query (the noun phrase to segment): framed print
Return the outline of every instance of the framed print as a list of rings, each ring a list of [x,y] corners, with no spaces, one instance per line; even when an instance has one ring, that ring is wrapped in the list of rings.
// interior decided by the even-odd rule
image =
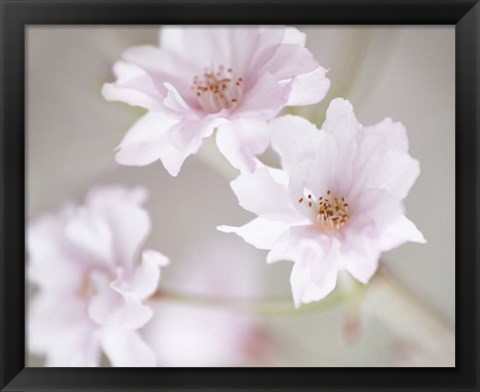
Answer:
[[[476,1],[228,1],[27,1],[1,0],[1,300],[1,391],[90,390],[268,391],[425,390],[479,391],[479,336],[478,173],[480,4]]]

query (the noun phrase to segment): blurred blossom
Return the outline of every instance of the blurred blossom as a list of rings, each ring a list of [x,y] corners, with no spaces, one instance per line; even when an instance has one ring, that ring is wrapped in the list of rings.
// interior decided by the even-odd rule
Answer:
[[[237,366],[261,357],[263,349],[269,343],[265,339],[263,330],[249,317],[209,305],[189,304],[179,304],[165,300],[161,300],[153,305],[154,316],[151,322],[146,325],[144,333],[145,339],[156,352],[159,366],[186,367],[229,366]]]
[[[138,333],[138,329],[147,323],[152,316],[152,309],[143,302],[156,291],[160,275],[160,267],[168,264],[168,258],[151,249],[143,251],[140,264],[136,262],[140,246],[150,231],[150,218],[142,206],[148,196],[144,188],[126,189],[119,186],[107,186],[100,188],[95,188],[87,194],[84,205],[67,205],[58,212],[44,215],[31,223],[28,229],[28,250],[29,256],[28,279],[40,289],[30,303],[28,325],[28,347],[34,353],[46,356],[46,366],[99,366],[102,350],[114,366],[155,366],[155,355]]]
[[[267,257],[268,263],[289,259],[294,262],[290,280],[295,306],[322,299],[335,288],[338,271],[345,269],[362,283],[367,283],[376,270],[381,252],[390,250],[408,241],[424,243],[425,239],[412,222],[404,216],[403,200],[420,173],[419,163],[408,154],[408,140],[404,126],[388,118],[373,126],[361,126],[355,117],[351,104],[343,99],[334,99],[328,108],[326,120],[320,131],[312,124],[300,117],[286,116],[275,119],[269,125],[273,129],[272,146],[281,158],[282,170],[262,167],[252,174],[244,173],[230,183],[242,207],[258,215],[256,219],[241,227],[220,226],[219,230],[235,233],[257,248],[270,250]]]
[[[261,362],[271,353],[273,341],[259,319],[250,314],[240,312],[235,306],[244,299],[261,298],[261,281],[257,268],[252,268],[250,261],[252,253],[236,242],[222,240],[218,242],[205,244],[193,250],[191,256],[181,262],[175,264],[176,273],[165,281],[166,293],[155,297],[151,302],[154,310],[154,317],[142,330],[144,338],[154,349],[157,355],[159,366],[235,366]],[[172,299],[168,294],[179,293],[184,300]]]
[[[169,173],[176,176],[187,156],[197,152],[204,138],[210,136],[217,128],[216,141],[219,149],[236,169],[251,171],[255,168],[255,156],[263,153],[269,145],[271,132],[265,121],[272,120],[285,105],[293,106],[313,104],[322,100],[329,89],[330,81],[325,76],[326,70],[318,64],[310,51],[305,48],[305,35],[294,28],[276,27],[229,27],[225,28],[213,27],[166,27],[161,30],[160,47],[144,46],[129,48],[123,54],[123,60],[115,64],[114,71],[117,81],[105,84],[102,91],[107,100],[121,101],[148,109],[148,113],[133,125],[120,144],[116,159],[121,165],[146,165],[160,159]]]

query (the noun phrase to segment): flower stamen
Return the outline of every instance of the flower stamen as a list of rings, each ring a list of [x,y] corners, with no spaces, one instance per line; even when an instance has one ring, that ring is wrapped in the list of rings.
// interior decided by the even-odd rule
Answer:
[[[332,196],[332,190],[326,190],[326,196],[322,196],[318,197],[318,202],[313,198],[311,194],[307,194],[306,198],[308,199],[308,207],[311,208],[313,207],[316,212],[315,221],[324,231],[337,231],[347,223],[349,219],[348,209],[349,205],[346,201],[345,197]],[[298,200],[299,204],[303,202],[304,198],[300,197]]]
[[[214,67],[209,68],[205,68],[202,79],[198,75],[194,76],[192,88],[195,92],[203,109],[210,113],[216,113],[224,109],[233,109],[238,103],[241,97],[243,79],[241,77],[235,78],[233,68],[226,69],[222,64],[215,73]]]

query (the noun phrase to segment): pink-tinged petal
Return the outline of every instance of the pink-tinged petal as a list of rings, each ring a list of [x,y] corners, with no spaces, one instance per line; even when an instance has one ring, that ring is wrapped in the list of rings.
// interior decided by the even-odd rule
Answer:
[[[329,190],[346,187],[341,178],[337,180],[334,175],[337,168],[336,162],[337,150],[337,146],[334,139],[329,135],[322,131],[317,138],[317,145],[314,159],[305,159],[296,165],[290,174],[289,184],[288,188],[291,202],[300,213],[306,218],[314,222],[317,214],[315,209],[310,207],[305,199],[306,195],[310,194],[315,198],[324,197],[328,189]]]
[[[176,88],[169,83],[164,83],[165,88],[168,92],[163,102],[165,106],[171,109],[176,112],[180,115],[193,115],[193,110],[185,101],[179,93]]]
[[[107,101],[121,101],[133,106],[137,106],[152,110],[162,110],[163,106],[161,103],[166,93],[159,90],[151,76],[147,74],[144,70],[134,65],[122,62],[118,62],[114,67],[114,72],[118,75],[119,79],[113,83],[104,83],[102,90],[102,94]]]
[[[82,325],[78,325],[72,324],[69,328],[62,331],[55,336],[55,342],[49,349],[45,364],[46,367],[96,367],[100,365],[100,350],[99,339],[96,333],[84,328]]]
[[[394,149],[403,153],[408,153],[409,145],[406,128],[401,122],[393,122],[392,119],[387,117],[379,123],[371,126],[364,126],[363,132],[365,137],[376,135],[380,136],[380,142],[385,149]]]
[[[137,332],[128,329],[112,326],[103,330],[101,337],[101,345],[113,367],[152,367],[156,366],[156,356],[154,352],[140,336]]]
[[[29,351],[38,355],[46,356],[46,367],[68,367],[73,366],[80,367],[99,366],[100,356],[98,337],[95,332],[95,325],[89,320],[84,318],[84,304],[68,290],[55,291],[42,291],[35,296],[29,304],[29,312],[27,320],[27,342]]]
[[[358,122],[353,111],[353,108],[350,102],[341,98],[336,98],[330,103],[326,113],[326,119],[322,126],[322,130],[327,132],[333,134],[340,144],[350,143],[354,141],[362,127]]]
[[[274,54],[263,66],[260,72],[267,72],[274,76],[277,81],[289,80],[299,75],[311,72],[318,68],[318,64],[311,52],[307,48],[292,44],[283,44],[278,46]]]
[[[81,285],[81,276],[85,267],[81,265],[83,261],[88,259],[88,252],[79,252],[66,241],[65,234],[65,226],[73,212],[73,207],[67,206],[61,210],[57,215],[51,214],[40,217],[29,224],[27,235],[27,244],[29,260],[28,264],[27,277],[29,281],[33,282],[42,287],[53,289],[70,289]],[[61,276],[63,279],[53,279],[57,276]]]
[[[255,159],[256,163],[255,163],[257,168],[265,168],[273,179],[276,182],[281,185],[286,187],[288,186],[289,176],[286,172],[281,169],[274,168],[266,165],[262,163],[259,159]]]
[[[381,236],[380,242],[380,246],[383,251],[391,250],[401,245],[406,242],[426,243],[427,242],[422,233],[418,229],[415,224],[403,215],[401,215],[396,220],[386,227]]]
[[[117,162],[124,165],[133,166],[141,166],[149,164],[159,159],[172,177],[177,175],[185,159],[190,155],[196,152],[200,145],[199,143],[189,146],[185,149],[181,150],[172,145],[170,138],[170,131],[176,131],[180,123],[179,119],[170,115],[154,112],[149,112],[137,121],[129,131],[122,141],[118,148],[119,150],[116,155]]]
[[[349,211],[351,217],[345,230],[352,230],[352,238],[359,232],[364,233],[368,230],[373,237],[377,239],[380,233],[394,221],[403,214],[403,206],[399,199],[387,191],[380,189],[372,189],[364,189],[358,196],[349,203],[351,207]]]
[[[264,27],[260,27],[255,53],[252,57],[251,64],[251,70],[253,71],[261,69],[270,59],[274,54],[278,47],[286,37],[286,28],[281,26],[268,26]],[[291,39],[295,40],[294,34],[291,34]],[[295,42],[285,42],[290,44]]]
[[[142,261],[140,265],[136,267],[132,280],[130,288],[130,291],[136,294],[141,299],[146,299],[156,291],[160,278],[160,267],[168,265],[169,261],[167,257],[156,251],[152,250],[145,250],[142,255]]]
[[[116,291],[110,287],[110,277],[104,273],[95,270],[90,273],[88,284],[93,292],[90,296],[88,303],[88,317],[98,324],[106,324],[114,311],[121,302],[121,298]]]
[[[271,135],[271,128],[267,126],[266,122],[246,119],[238,119],[222,125],[218,128],[216,138],[217,146],[222,153],[233,166],[241,171],[252,172],[256,166],[256,162],[255,157],[262,154],[266,150],[270,143]]]
[[[284,31],[284,35],[282,41],[283,44],[289,44],[298,45],[302,47],[304,47],[306,42],[306,34],[293,27],[286,27]]]
[[[305,178],[305,186],[310,190],[314,192],[317,197],[324,196],[328,189],[343,188],[345,187],[344,181],[347,180],[344,177],[345,173],[341,173],[342,177],[337,175],[340,164],[337,158],[340,153],[338,144],[334,138],[328,133],[321,131],[317,135],[315,156],[311,163],[310,169]]]
[[[108,225],[109,232],[112,239],[112,253],[110,260],[118,266],[131,267],[135,261],[135,257],[139,247],[150,231],[150,219],[146,210],[139,205],[123,198],[122,196],[118,187],[105,187],[107,188],[93,189],[87,196],[87,204],[97,216],[101,216]]]
[[[353,277],[363,284],[367,284],[378,268],[380,255],[380,251],[375,251],[373,247],[363,252],[362,251],[350,252],[344,255],[345,264],[344,267]],[[365,246],[359,244],[359,249],[365,248]]]
[[[295,307],[297,308],[303,304],[320,300],[327,296],[335,288],[337,278],[339,251],[339,246],[338,242],[333,240],[330,248],[324,257],[319,257],[319,253],[317,249],[313,248],[307,248],[303,250],[301,261],[296,261],[293,267],[290,280]]]
[[[382,228],[379,227],[375,221],[375,217],[366,218],[362,225],[357,223],[362,219],[358,220],[355,218],[345,226],[343,232],[340,252],[343,263],[340,263],[339,269],[345,269],[356,279],[365,285],[375,273],[379,264],[380,254],[382,250],[380,245]]]
[[[248,243],[259,249],[271,249],[276,241],[289,227],[289,225],[282,222],[269,220],[262,218],[256,218],[248,223],[240,227],[225,226],[225,225],[216,227],[218,230],[227,233],[234,233],[240,236]]]
[[[162,145],[160,156],[160,158],[165,168],[171,176],[177,176],[185,160],[189,155],[194,154],[198,150],[199,146],[193,146],[191,149],[184,151],[178,149],[171,144],[169,139],[166,139]]]
[[[276,116],[281,109],[285,106],[287,99],[284,89],[277,82],[274,76],[266,72],[260,75],[254,82],[253,86],[245,91],[238,106],[233,113],[244,118],[250,118],[260,120],[270,120]]]
[[[102,96],[108,101],[117,101],[124,102],[132,106],[136,106],[151,110],[162,110],[163,108],[160,103],[164,96],[155,91],[151,91],[148,80],[145,78],[141,77],[137,79],[123,83],[105,83],[102,88]]]
[[[268,26],[259,28],[259,33],[256,51],[251,64],[251,69],[254,70],[263,69],[263,67],[271,58],[275,56],[277,49],[282,45],[293,45],[304,48],[306,39],[306,34],[293,27],[273,26]]]
[[[147,200],[149,196],[148,190],[141,186],[126,188],[120,185],[113,184],[106,186],[97,186],[93,187],[87,192],[85,204],[94,209],[98,208],[101,209],[105,206],[105,200],[114,200],[119,203],[124,203],[139,206],[143,205]]]
[[[375,189],[364,191],[362,196],[353,203],[358,211],[352,211],[352,219],[345,228],[341,250],[344,263],[344,268],[352,274],[359,281],[366,284],[377,270],[381,251],[389,250],[409,240],[416,239],[420,242],[423,238],[414,225],[401,214],[402,207],[398,200],[392,197],[387,192]]]
[[[194,75],[204,68],[200,65],[196,64],[192,61],[188,61],[188,57],[182,57],[164,47],[160,48],[146,45],[129,48],[123,52],[122,56],[126,61],[139,67],[157,76],[178,78],[183,81],[185,75],[189,83]],[[168,80],[158,81],[162,83]]]
[[[149,265],[153,265],[159,267],[163,267],[168,266],[170,262],[168,257],[157,251],[149,249],[148,249],[143,252],[142,256],[142,260],[148,264]]]
[[[196,152],[200,146],[203,138],[211,136],[217,126],[221,125],[227,121],[225,118],[209,117],[201,119],[191,118],[184,118],[179,123],[170,130],[169,135],[169,142],[172,146],[181,151],[189,151]]]
[[[266,259],[268,264],[280,261],[298,261],[302,258],[303,252],[306,249],[321,247],[330,247],[329,238],[307,220],[305,220],[298,225],[292,226],[283,232],[272,245]]]
[[[331,85],[331,81],[326,76],[326,70],[320,66],[308,73],[296,76],[290,83],[287,106],[299,106],[315,104],[323,100],[327,94]]]
[[[251,342],[254,334],[254,322],[240,314],[213,307],[204,307],[187,304],[180,305],[163,301],[158,303],[155,308],[155,316],[142,332],[144,337],[156,352],[158,359],[158,366],[189,367],[218,366],[222,367],[240,365],[242,360],[249,357],[249,353],[246,353],[248,343],[253,343],[261,344],[258,340]]]
[[[244,173],[231,182],[231,186],[239,201],[240,206],[247,210],[252,212],[263,218],[292,223],[303,219],[295,210],[290,202],[286,187],[274,181],[268,170],[264,168],[258,168],[253,174]]]
[[[210,66],[213,63],[230,67],[230,64],[223,64],[227,56],[222,53],[229,50],[228,43],[225,39],[227,33],[227,29],[194,27],[164,26],[160,32],[160,46],[165,49],[175,54],[180,58],[187,59],[193,63],[198,64],[200,69]]]
[[[155,112],[149,112],[138,120],[130,129],[121,142],[117,149],[116,159],[118,163],[130,166],[141,166],[149,164],[161,158],[162,145],[164,144],[163,140],[169,130],[180,121],[175,117]]]
[[[167,82],[174,86],[183,98],[190,103],[196,102],[195,97],[191,88],[194,76],[200,73],[203,68],[201,65],[183,58],[172,52],[161,48],[146,45],[127,49],[122,55],[126,61],[139,67],[147,72],[151,77],[155,85],[158,90],[164,92],[164,83]]]
[[[238,27],[234,28],[226,27],[181,27],[171,26],[162,28],[160,35],[160,46],[164,48],[180,57],[198,65],[200,69],[213,65],[218,66],[222,65],[226,67],[230,67],[241,76],[247,72],[250,65],[250,60],[257,48],[259,31],[257,27]]]
[[[400,129],[395,126],[392,130],[392,138],[388,140],[385,136],[375,132],[366,132],[358,147],[358,152],[354,162],[358,174],[355,172],[355,182],[357,187],[373,187],[386,189],[401,199],[405,198],[421,172],[419,162],[406,153],[402,151],[405,147],[405,143],[395,143],[395,139],[401,139],[401,137],[396,138],[394,129]]]
[[[352,184],[352,180],[356,174],[354,164],[357,154],[358,147],[356,142],[362,130],[362,126],[358,122],[353,111],[352,106],[349,101],[339,98],[335,98],[330,104],[327,110],[326,119],[321,128],[335,138],[337,155],[335,162],[335,178],[337,183],[338,191],[345,194],[350,191]]]
[[[271,120],[268,125],[272,130],[272,148],[279,154],[281,161],[282,169],[289,173],[292,171],[297,164],[307,159],[314,157],[316,143],[315,139],[319,132],[315,125],[303,118],[298,116],[287,115]]]
[[[142,76],[146,74],[145,70],[140,67],[139,66],[122,61],[119,61],[113,65],[113,72],[118,81],[124,81],[136,78],[137,77]]]
[[[80,250],[87,252],[94,262],[101,262],[107,264],[111,264],[113,260],[113,251],[112,247],[113,241],[112,234],[108,224],[102,217],[83,207],[78,207],[73,217],[67,224],[65,228],[65,235],[69,242]]]
[[[153,314],[150,307],[143,305],[141,300],[136,293],[131,292],[127,282],[122,281],[122,277],[118,279],[110,284],[110,287],[117,293],[121,295],[122,302],[118,304],[114,311],[110,311],[108,317],[105,321],[105,325],[114,325],[124,327],[122,328],[137,329],[143,327],[151,318]]]
[[[26,321],[28,332],[28,341],[29,349],[37,354],[41,354],[48,350],[54,339],[56,334],[73,324],[78,323],[82,320],[81,314],[84,309],[84,305],[82,301],[65,288],[66,289],[59,289],[43,290],[37,293],[29,302],[29,315]],[[59,306],[59,297],[70,304],[70,306]]]
[[[410,156],[392,151],[385,154],[385,158],[382,162],[380,169],[377,174],[377,178],[368,184],[373,187],[381,187],[389,190],[393,194],[401,199],[406,198],[411,188],[419,176],[420,174],[420,166],[419,161]]]
[[[305,160],[296,165],[289,178],[288,189],[288,193],[291,203],[297,211],[303,218],[314,222],[315,216],[313,209],[309,208],[308,204],[304,201],[306,192],[311,193],[311,189],[306,189],[306,181],[312,169],[312,160]]]

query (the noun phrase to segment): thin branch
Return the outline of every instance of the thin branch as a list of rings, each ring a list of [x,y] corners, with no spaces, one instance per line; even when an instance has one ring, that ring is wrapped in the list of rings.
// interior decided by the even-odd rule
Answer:
[[[236,311],[264,316],[275,317],[288,317],[319,312],[345,302],[352,298],[357,296],[364,291],[364,286],[360,284],[355,284],[347,289],[340,287],[338,288],[323,300],[303,305],[299,308],[295,308],[291,297],[287,298],[248,299],[230,298],[223,298],[207,296],[193,296],[175,292],[160,290],[155,293],[148,301],[167,301],[181,304],[211,307]]]
[[[383,267],[378,272],[370,283],[362,306],[364,311],[374,316],[400,337],[403,341],[412,343],[412,347],[418,347],[423,349],[423,355],[428,356],[431,366],[455,366],[455,330],[444,321],[430,308],[415,297],[409,290],[394,279]]]

